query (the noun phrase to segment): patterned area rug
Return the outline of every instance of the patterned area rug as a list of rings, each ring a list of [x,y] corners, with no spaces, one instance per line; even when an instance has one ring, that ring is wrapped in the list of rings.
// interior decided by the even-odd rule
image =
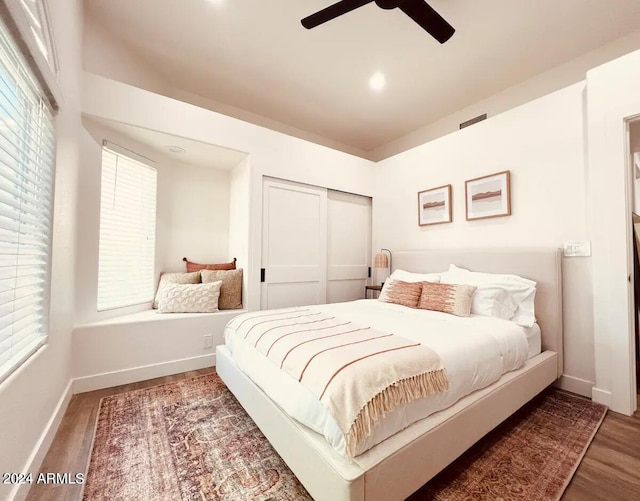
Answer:
[[[170,500],[174,501],[249,500],[264,501],[311,500],[308,494],[216,374],[212,373],[204,376],[107,397],[102,400],[83,499],[87,501],[110,500],[143,501]],[[434,500],[551,500],[560,498],[606,413],[606,408],[557,390],[548,390],[504,423],[410,498],[411,501]]]
[[[101,403],[83,500],[159,501],[265,500],[282,501],[312,500],[309,495],[216,374],[212,373],[200,377],[124,393],[104,398]]]
[[[550,388],[530,402],[486,436],[417,492],[410,497],[408,501],[469,501],[473,500],[530,501],[548,501],[559,500],[570,481],[607,412],[607,407],[562,391]]]

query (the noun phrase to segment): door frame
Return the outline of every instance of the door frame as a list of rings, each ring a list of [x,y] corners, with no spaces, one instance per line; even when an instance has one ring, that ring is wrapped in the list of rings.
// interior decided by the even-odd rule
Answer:
[[[591,70],[587,74],[587,87],[584,113],[587,138],[585,156],[587,161],[586,174],[588,219],[592,243],[593,305],[595,385],[592,391],[593,400],[609,406],[614,411],[631,416],[637,407],[635,372],[635,342],[632,288],[628,278],[633,276],[632,262],[631,199],[628,123],[640,116],[640,93],[637,89],[637,82],[640,78],[640,50]]]

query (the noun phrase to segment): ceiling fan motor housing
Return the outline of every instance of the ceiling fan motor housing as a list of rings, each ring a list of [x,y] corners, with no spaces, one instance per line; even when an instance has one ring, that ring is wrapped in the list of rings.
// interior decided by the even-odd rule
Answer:
[[[404,0],[375,0],[376,5],[381,8],[390,10],[401,6],[404,2]]]

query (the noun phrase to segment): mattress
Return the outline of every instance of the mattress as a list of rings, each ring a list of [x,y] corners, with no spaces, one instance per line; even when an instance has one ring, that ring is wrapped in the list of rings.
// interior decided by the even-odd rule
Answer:
[[[520,368],[528,358],[540,352],[540,330],[537,326],[527,329],[505,320],[481,316],[461,317],[425,310],[417,310],[373,300],[362,300],[353,302],[307,307],[402,336],[430,347],[440,356],[449,377],[449,390],[399,406],[376,423],[369,438],[360,445],[354,456],[362,453],[415,422],[452,405],[461,398],[498,380],[502,374]],[[345,456],[345,438],[335,421],[322,404],[303,386],[278,368],[239,336],[234,336],[233,325],[260,312],[238,316],[225,328],[225,341],[237,366],[285,412],[300,423],[321,434],[338,453]]]

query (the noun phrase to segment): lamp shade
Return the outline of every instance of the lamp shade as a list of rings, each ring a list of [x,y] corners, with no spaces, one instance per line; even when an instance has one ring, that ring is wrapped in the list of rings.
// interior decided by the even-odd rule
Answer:
[[[384,253],[380,253],[376,254],[374,262],[374,267],[377,268],[388,268],[389,266],[389,261],[388,256]]]

